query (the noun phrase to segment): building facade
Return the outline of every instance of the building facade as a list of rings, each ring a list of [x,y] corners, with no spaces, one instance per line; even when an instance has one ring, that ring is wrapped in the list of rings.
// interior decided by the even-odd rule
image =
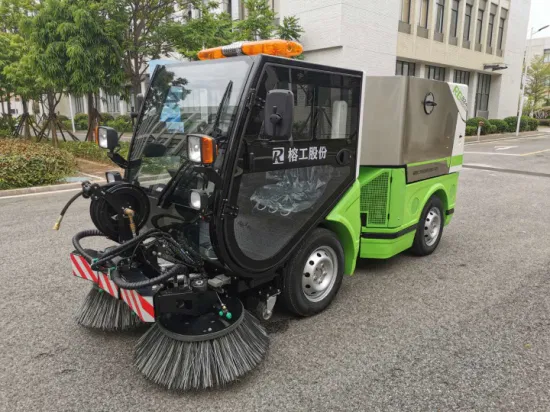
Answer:
[[[298,17],[304,30],[302,40],[305,59],[312,62],[364,70],[369,75],[406,75],[467,84],[469,88],[469,117],[503,118],[517,114],[523,58],[526,46],[526,37],[531,0],[267,0],[280,19],[292,15]],[[116,115],[128,113],[131,105],[117,97],[101,93],[100,110]],[[219,0],[219,11],[229,12],[235,21],[247,16],[242,0]],[[59,107],[60,113],[68,116],[72,113],[86,112],[86,99],[73,96],[70,101],[64,98]],[[541,48],[542,52],[550,47],[543,39],[535,39],[532,50]],[[196,10],[191,8],[179,11],[176,20],[186,13],[190,17],[195,17]]]
[[[281,0],[279,13],[283,15],[296,15],[305,29],[303,38],[306,60],[365,70],[368,75],[407,75],[463,83],[469,86],[469,117],[480,116],[494,118],[501,118],[517,114],[522,65],[526,42],[526,36],[531,0],[320,0],[313,2],[302,0]]]

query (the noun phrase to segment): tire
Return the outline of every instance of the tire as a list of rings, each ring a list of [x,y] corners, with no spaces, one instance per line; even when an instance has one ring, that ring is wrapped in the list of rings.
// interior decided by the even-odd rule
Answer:
[[[426,204],[422,212],[420,220],[417,226],[415,238],[411,250],[416,256],[424,256],[429,255],[435,251],[442,237],[444,225],[444,217],[443,204],[439,196],[433,195]]]
[[[313,315],[322,311],[328,307],[338,292],[343,278],[344,264],[344,254],[343,249],[336,235],[332,232],[323,228],[317,228],[305,240],[287,264],[283,269],[281,299],[288,310],[297,315],[305,317]]]

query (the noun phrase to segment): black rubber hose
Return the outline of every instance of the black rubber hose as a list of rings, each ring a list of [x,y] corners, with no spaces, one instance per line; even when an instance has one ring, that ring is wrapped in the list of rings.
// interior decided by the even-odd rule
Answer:
[[[75,200],[82,195],[83,195],[83,190],[75,195],[66,203],[61,212],[54,226],[54,230],[59,230],[60,226],[65,214],[66,213],[68,209]]]
[[[94,257],[90,256],[80,244],[80,240],[86,237],[94,237],[99,236],[104,237],[104,234],[98,230],[85,230],[87,231],[78,232],[72,239],[73,245],[78,252],[84,257],[91,262]]]
[[[64,216],[71,204],[79,197],[83,194],[83,190],[72,197],[66,204],[59,215]]]
[[[144,287],[156,285],[161,283],[167,280],[180,274],[188,275],[188,268],[183,265],[174,265],[173,267],[164,273],[154,278],[142,281],[134,282],[129,282],[123,279],[122,278],[118,270],[112,271],[112,279],[115,284],[119,287],[123,289],[132,290],[139,289]]]
[[[124,243],[117,247],[110,249],[104,254],[101,255],[100,259],[95,262],[92,266],[92,269],[96,269],[100,266],[105,263],[114,256],[118,256],[122,252],[133,247],[147,238],[159,231],[156,229],[152,229],[152,230],[145,232],[134,238]]]

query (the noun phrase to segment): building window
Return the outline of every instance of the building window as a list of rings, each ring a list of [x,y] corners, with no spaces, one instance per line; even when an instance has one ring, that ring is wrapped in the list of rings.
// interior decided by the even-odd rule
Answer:
[[[83,96],[78,96],[80,97],[74,97],[74,100],[75,114],[79,113],[83,113],[85,112],[84,107],[84,100]]]
[[[444,67],[432,66],[427,65],[426,68],[426,78],[434,80],[444,81],[445,79],[445,69]]]
[[[454,83],[458,83],[462,84],[469,85],[470,79],[470,72],[467,71],[455,70],[454,75]]]
[[[436,24],[435,28],[436,32],[441,33],[443,33],[444,25],[444,14],[445,0],[436,0]]]
[[[415,76],[416,63],[413,63],[405,61],[399,61],[399,59],[396,63],[396,75],[405,76]]]
[[[429,8],[430,0],[419,0],[420,9],[419,12],[419,26],[427,29],[428,27],[428,22]]]
[[[472,5],[466,3],[465,10],[464,31],[463,35],[463,39],[469,42],[470,38],[471,19],[472,13]]]
[[[400,19],[401,21],[406,23],[410,23],[410,22],[411,0],[401,0],[401,8]]]
[[[544,63],[550,63],[550,49],[544,49],[544,57],[543,59]]]
[[[501,16],[499,24],[498,33],[498,40],[497,38],[498,45],[498,49],[500,50],[504,49],[503,48],[504,29],[506,20],[507,10],[503,9],[501,9]]]
[[[476,36],[476,42],[481,45],[482,35],[482,30],[484,14],[485,4],[483,1],[480,1],[480,5],[479,6],[477,19]]]
[[[491,12],[489,19],[488,26],[488,30],[487,47],[492,47],[493,39],[493,34],[494,24],[495,14],[492,14]]]
[[[106,94],[104,101],[105,101],[106,109],[107,112],[112,114],[116,114],[120,112],[120,109],[119,104],[120,98],[119,96]]]
[[[450,32],[452,37],[457,37],[458,17],[459,1],[457,0],[452,0],[451,7],[451,27]]]
[[[477,117],[478,111],[488,111],[488,106],[490,93],[491,75],[485,74],[479,74],[478,84],[477,86],[476,97],[475,112]]]

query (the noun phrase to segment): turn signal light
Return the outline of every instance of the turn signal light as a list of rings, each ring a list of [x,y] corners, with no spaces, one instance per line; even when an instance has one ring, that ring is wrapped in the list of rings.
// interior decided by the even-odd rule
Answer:
[[[202,164],[213,164],[216,156],[216,145],[214,139],[210,137],[201,137],[202,155]]]
[[[303,51],[303,47],[299,42],[277,39],[272,40],[265,40],[249,42],[241,42],[219,47],[202,50],[198,54],[198,58],[201,60],[207,60],[244,55],[249,55],[266,54],[275,56],[290,57],[294,57],[300,55]]]

